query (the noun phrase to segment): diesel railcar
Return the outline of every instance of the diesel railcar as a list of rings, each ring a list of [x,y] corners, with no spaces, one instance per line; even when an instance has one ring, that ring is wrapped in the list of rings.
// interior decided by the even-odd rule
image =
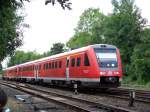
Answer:
[[[28,62],[14,66],[8,68],[4,70],[3,79],[12,80],[22,81],[43,82],[54,84],[65,84],[67,85],[78,84],[78,86],[85,86],[97,88],[98,87],[102,88],[117,87],[119,86],[121,81],[122,81],[122,68],[120,55],[119,50],[116,46],[105,44],[94,44],[96,45],[91,45],[73,50],[63,53],[58,54],[44,58]]]

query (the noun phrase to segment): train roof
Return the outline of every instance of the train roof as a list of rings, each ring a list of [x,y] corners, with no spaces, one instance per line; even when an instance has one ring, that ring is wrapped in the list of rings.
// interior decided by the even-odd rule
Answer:
[[[117,47],[113,45],[103,44],[93,44],[95,45],[91,45],[84,47],[76,49],[62,53],[50,56],[46,57],[31,61],[21,64],[17,65],[4,69],[4,70],[8,70],[13,69],[20,66],[31,65],[29,64],[34,64],[38,63],[43,62],[51,58],[51,59],[54,58],[55,58],[67,55],[74,53],[82,52],[87,50],[92,47],[93,48],[115,48]]]

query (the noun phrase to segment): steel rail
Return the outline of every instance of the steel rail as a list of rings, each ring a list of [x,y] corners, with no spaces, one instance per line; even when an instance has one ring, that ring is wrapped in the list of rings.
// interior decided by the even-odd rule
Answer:
[[[132,91],[136,92],[135,93],[135,101],[147,103],[150,103],[150,92],[146,91],[139,90],[141,91],[133,89],[132,90],[130,89],[126,89],[120,88],[122,89],[118,88],[112,88],[114,89],[110,89],[107,93],[103,94],[104,95],[111,96],[109,97],[114,97],[122,99],[129,100],[129,93]]]
[[[79,111],[79,110],[82,111],[88,112],[104,110],[108,111],[117,112],[133,112],[135,111],[124,108],[115,106],[102,103],[89,101],[85,99],[77,98],[65,95],[62,95],[55,92],[51,92],[46,90],[43,90],[39,88],[35,88],[28,86],[22,85],[18,85],[11,83],[12,84],[4,83],[0,82],[2,84],[10,87],[15,89],[19,89],[20,90],[28,93],[42,98],[46,100],[51,100],[57,102],[75,109]],[[59,97],[57,98],[60,99],[62,98],[66,100],[56,100],[55,97]],[[77,103],[75,103],[76,101]],[[78,103],[78,105],[76,104]]]

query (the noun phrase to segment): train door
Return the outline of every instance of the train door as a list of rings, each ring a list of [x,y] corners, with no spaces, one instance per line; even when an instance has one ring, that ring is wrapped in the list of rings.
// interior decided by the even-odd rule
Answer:
[[[36,65],[34,67],[34,72],[35,80],[37,80],[39,73],[39,67],[40,66]]]
[[[69,61],[70,57],[67,57],[66,62],[66,80],[69,80]]]

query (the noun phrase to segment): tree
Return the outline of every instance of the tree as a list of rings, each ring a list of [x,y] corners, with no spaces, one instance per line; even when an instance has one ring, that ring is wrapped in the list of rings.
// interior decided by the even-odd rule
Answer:
[[[19,24],[22,20],[23,18],[22,17],[17,15],[16,10],[17,12],[17,9],[21,7],[21,3],[13,0],[1,0],[0,3],[0,62],[2,62],[2,61],[5,57],[14,53],[15,49],[21,45],[22,45],[22,39],[20,37],[22,33],[21,29],[20,31],[19,29],[20,25]]]
[[[67,46],[70,48],[76,48],[85,46],[90,44],[91,40],[91,38],[92,38],[90,34],[86,32],[81,32],[79,33],[77,34],[79,35],[75,35],[67,42]]]
[[[70,47],[79,47],[95,43],[101,43],[102,32],[101,30],[97,30],[95,29],[103,27],[101,26],[105,17],[104,14],[103,14],[98,10],[100,9],[96,9],[90,8],[86,10],[85,10],[80,17],[80,19],[76,28],[75,29],[75,33],[73,37],[67,42],[67,46]]]
[[[20,24],[23,19],[23,16],[17,14],[17,10],[23,6],[23,2],[26,1],[30,2],[30,0],[0,0],[0,63],[2,62],[4,58],[11,55],[15,52],[16,48],[17,48],[22,45],[22,38],[23,34],[20,28],[21,27]],[[71,6],[70,8],[71,3],[67,1],[70,1],[68,0],[46,0],[45,3],[45,5],[52,3],[53,6],[55,3],[55,1],[59,3],[63,9],[68,8],[70,10],[71,10]]]
[[[54,44],[53,45],[51,49],[50,48],[51,55],[58,54],[58,53],[62,53],[64,51],[63,47],[64,49],[64,44],[62,43],[56,43]]]
[[[16,51],[14,55],[12,56],[11,57],[7,65],[10,66],[14,66],[15,65],[24,63],[30,61],[41,58],[42,56],[41,55],[36,53],[37,52],[28,52],[20,51]]]
[[[134,5],[134,1],[132,0],[120,0],[119,2],[116,0],[112,0],[112,3],[114,7],[114,10],[112,14],[106,18],[104,22],[104,26],[105,26],[103,31],[104,31],[105,42],[111,44],[113,44],[119,47],[120,49],[123,62],[123,63],[128,64],[130,64],[131,60],[130,61],[130,56],[131,56],[135,46],[141,42],[141,35],[143,31],[143,27],[146,23],[146,20],[141,17],[140,10]]]
[[[2,70],[2,64],[0,64],[0,73]]]
[[[142,35],[143,35],[141,39],[142,42],[141,43],[136,45],[134,49],[133,56],[132,54],[131,61],[130,74],[132,74],[131,79],[131,80],[136,81],[139,83],[140,83],[144,84],[149,82],[150,80],[149,73],[150,75],[150,29],[144,29],[144,31]]]
[[[69,7],[73,4],[71,2],[67,2],[70,0],[57,0],[58,4],[59,3],[63,9],[68,8],[70,10],[73,8]],[[45,6],[46,5],[50,3],[52,3],[52,5],[55,5],[56,1],[56,0],[46,0],[45,2]]]
[[[92,33],[92,31],[91,31],[93,27],[94,26],[99,23],[99,22],[103,20],[104,16],[102,13],[100,13],[99,9],[96,9],[90,8],[86,10],[81,14],[80,19],[78,23],[77,28],[75,28],[75,33],[84,32]]]
[[[7,62],[8,67],[24,63],[30,61],[45,57],[56,54],[61,53],[64,51],[63,47],[64,49],[64,44],[62,43],[56,43],[54,44],[53,45],[53,46],[50,51],[46,52],[41,55],[37,53],[35,51],[33,52],[16,51],[14,54],[14,55],[11,56],[8,63]]]

